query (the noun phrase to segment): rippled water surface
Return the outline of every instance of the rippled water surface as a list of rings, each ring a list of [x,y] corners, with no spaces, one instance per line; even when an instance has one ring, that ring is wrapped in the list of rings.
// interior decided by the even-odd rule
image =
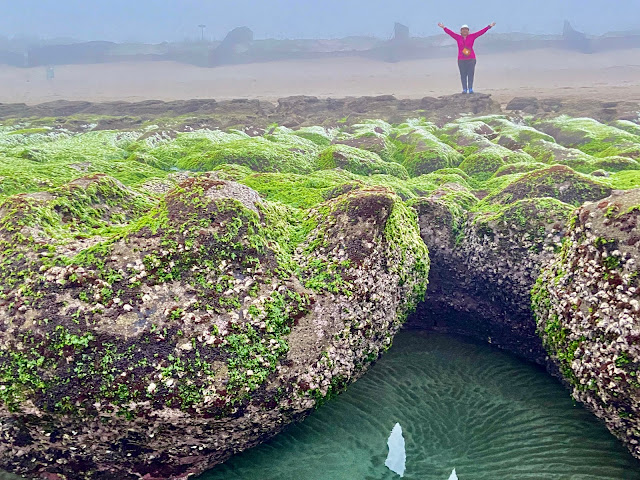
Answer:
[[[268,443],[240,455],[202,476],[199,480],[330,480],[351,479],[376,480],[401,478],[384,466],[388,452],[387,441],[394,425],[400,422],[406,446],[406,464],[405,479],[447,480],[455,466],[459,480],[553,480],[640,479],[640,464],[606,431],[605,427],[570,399],[568,391],[538,368],[501,351],[463,339],[420,332],[401,332],[396,339],[393,348],[362,378],[336,399],[328,403],[300,424],[294,425]]]

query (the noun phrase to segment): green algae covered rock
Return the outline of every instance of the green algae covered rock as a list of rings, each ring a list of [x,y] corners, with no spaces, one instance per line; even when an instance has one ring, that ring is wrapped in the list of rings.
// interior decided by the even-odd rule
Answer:
[[[510,148],[497,143],[496,140],[500,138],[500,133],[487,123],[479,120],[462,119],[445,126],[436,133],[440,138],[451,146],[458,149],[464,156],[464,160],[457,166],[469,175],[480,181],[487,180],[502,167],[510,164],[535,163],[535,159],[520,148],[523,145],[507,143]],[[483,120],[498,122],[497,127],[501,126],[504,121],[489,116]],[[527,137],[538,138],[544,135],[535,136],[530,133]],[[513,124],[512,131],[517,127]]]
[[[463,171],[457,168],[453,168],[449,169],[441,169],[412,179],[413,182],[430,182],[437,186],[440,186],[447,183],[456,183],[467,188],[470,188],[471,178]],[[435,188],[432,188],[427,191],[422,192],[421,196],[425,196],[430,191]]]
[[[533,305],[540,335],[549,354],[559,370],[565,382],[572,388],[574,398],[583,403],[607,424],[607,428],[626,444],[635,456],[640,456],[640,384],[638,380],[640,360],[639,338],[640,326],[640,282],[639,278],[640,246],[640,190],[633,190],[623,193],[619,192],[599,202],[588,203],[578,210],[570,223],[571,228],[561,251],[547,263],[532,293]]]
[[[636,159],[640,154],[640,137],[634,133],[601,123],[591,118],[571,118],[564,115],[553,119],[534,122],[533,126],[555,138],[556,142],[566,147],[577,148],[585,153],[600,157],[620,155]]]
[[[482,119],[498,133],[497,137],[492,139],[498,144],[512,150],[522,149],[534,141],[543,141],[554,142],[554,138],[530,126],[515,123],[503,117],[496,116]]]
[[[501,167],[511,164],[534,163],[534,159],[525,152],[512,151],[504,147],[491,144],[466,157],[463,162],[458,167],[469,175],[479,180],[486,180],[498,171]]]
[[[317,145],[321,147],[325,147],[330,145],[334,136],[334,132],[318,126],[313,127],[303,127],[296,130],[290,132],[294,135],[296,135],[311,141]]]
[[[330,200],[305,214],[280,204],[270,204],[248,187],[207,174],[189,178],[165,195],[155,208],[131,195],[126,200],[137,206],[126,215],[116,204],[126,190],[107,177],[83,180],[89,193],[68,199],[79,183],[55,192],[9,198],[1,208],[0,236],[5,245],[0,260],[4,273],[0,303],[0,422],[5,443],[0,451],[0,466],[24,475],[64,475],[68,478],[99,478],[116,470],[121,478],[180,478],[201,471],[274,434],[355,379],[390,345],[394,334],[425,291],[429,266],[428,252],[419,235],[415,214],[387,189],[360,189]],[[124,227],[77,236],[92,225],[79,227],[77,219],[92,221],[100,214],[106,222]],[[68,202],[75,208],[57,209]]]
[[[484,122],[473,119],[462,119],[445,125],[434,134],[446,143],[455,148],[466,156],[476,152],[480,146],[485,146],[490,145],[492,139],[496,139],[498,135],[494,129]]]
[[[528,153],[538,161],[547,164],[563,164],[580,171],[590,171],[592,163],[595,159],[591,156],[577,149],[565,147],[553,141],[539,139],[529,143],[524,146],[523,150]]]
[[[184,156],[177,160],[176,166],[184,170],[201,171],[210,170],[219,165],[229,163],[246,166],[255,171],[264,172],[277,172],[306,173],[313,170],[313,156],[294,147],[271,141],[261,137],[242,139],[211,146],[206,152]]]
[[[638,169],[640,164],[634,159],[627,156],[616,155],[600,157],[593,156],[574,148],[567,148],[555,143],[548,142],[544,140],[537,140],[527,145],[524,150],[539,161],[550,164],[560,164],[565,165],[577,171],[585,173],[590,173],[596,170],[602,169],[613,172],[617,171]]]
[[[528,198],[537,198],[548,197],[555,198],[567,204],[578,206],[589,200],[598,200],[611,194],[611,187],[590,177],[578,173],[567,167],[557,165],[527,173],[484,200],[487,202],[505,204]]]
[[[411,176],[413,177],[429,173],[446,168],[453,168],[458,166],[463,159],[462,155],[453,148],[440,140],[435,136],[429,128],[417,126],[418,127],[407,127],[397,130],[394,137],[396,144],[396,158],[400,159]]]
[[[640,124],[627,120],[618,120],[613,122],[613,126],[620,129],[628,132],[637,136],[640,136]]]
[[[504,165],[495,172],[494,177],[499,177],[507,175],[511,175],[529,172],[545,168],[546,166],[545,164],[536,162],[533,163],[525,162]]]
[[[320,153],[318,160],[318,168],[325,169],[340,168],[359,175],[387,174],[407,180],[408,176],[406,169],[401,165],[394,162],[385,162],[375,153],[360,149],[349,145],[338,144],[328,147]]]
[[[561,364],[561,348],[538,337],[529,297],[542,266],[557,261],[574,207],[640,185],[634,151],[635,124],[610,126],[580,121],[584,132],[603,127],[614,139],[587,133],[610,147],[563,144],[541,121],[495,116],[460,118],[441,127],[420,118],[397,125],[374,119],[298,128],[240,125],[234,116],[232,131],[207,128],[205,119],[127,123],[129,132],[95,128],[119,128],[113,119],[73,120],[61,127],[45,120],[0,127],[0,413],[0,468],[45,478],[186,478],[272,436],[344,388],[386,349],[411,310],[418,304],[420,321],[441,330],[470,334],[544,364],[546,351]],[[636,241],[632,203],[610,200],[603,215],[630,236],[616,243]],[[603,278],[619,287],[616,271]],[[625,422],[615,432],[637,427]]]

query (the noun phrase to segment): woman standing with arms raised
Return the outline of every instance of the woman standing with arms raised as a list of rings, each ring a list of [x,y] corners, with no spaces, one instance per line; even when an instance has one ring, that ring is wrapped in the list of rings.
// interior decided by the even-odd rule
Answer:
[[[496,24],[494,22],[478,32],[470,33],[469,27],[466,25],[461,26],[460,35],[447,28],[444,24],[440,23],[437,25],[441,28],[457,42],[459,51],[458,56],[458,64],[462,82],[463,94],[474,93],[473,86],[476,62],[476,56],[473,48],[475,39],[479,37],[485,33]]]

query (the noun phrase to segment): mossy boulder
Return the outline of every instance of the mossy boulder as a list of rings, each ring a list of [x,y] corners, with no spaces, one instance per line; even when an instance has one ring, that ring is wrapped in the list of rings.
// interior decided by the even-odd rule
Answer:
[[[565,116],[561,116],[554,119],[550,119],[534,122],[533,127],[554,137],[557,143],[567,147],[576,148],[588,154],[598,157],[603,157],[619,155],[637,158],[640,154],[640,137],[634,134],[616,127],[604,124],[590,118],[572,118]]]
[[[618,120],[613,122],[613,126],[620,129],[637,136],[640,136],[640,124],[627,120]]]
[[[640,170],[640,162],[628,157],[617,155],[619,156],[611,156],[600,158],[596,158],[593,164],[594,167],[609,172],[613,172],[633,170]]]
[[[504,147],[492,144],[488,146],[479,148],[477,152],[467,156],[459,166],[459,168],[470,176],[480,181],[488,179],[493,175],[502,167],[509,164],[535,163],[535,161],[531,156],[521,151],[512,151]]]
[[[113,178],[103,175],[93,175],[74,180],[68,184],[50,191],[15,195],[0,202],[0,264],[5,276],[0,285],[0,296],[28,277],[36,275],[41,262],[61,252],[71,254],[81,247],[85,248],[99,241],[103,235],[114,233],[140,218],[157,202],[151,197],[142,195],[129,189]],[[39,257],[40,261],[33,263]]]
[[[566,165],[578,171],[588,173],[596,169],[593,165],[594,157],[579,150],[574,148],[568,148],[553,141],[538,139],[526,144],[523,150],[532,156],[536,161],[548,164],[559,164]]]
[[[492,141],[511,150],[518,150],[522,149],[534,141],[540,140],[550,142],[555,142],[551,136],[523,123],[516,123],[504,116],[495,115],[477,118],[473,121],[481,121],[485,123],[493,129],[495,133],[492,137]]]
[[[402,165],[394,162],[384,162],[377,154],[351,146],[339,144],[330,146],[321,152],[318,158],[317,164],[320,169],[327,169],[340,168],[359,175],[388,174],[403,179],[409,179],[407,171]]]
[[[385,137],[373,135],[364,135],[359,137],[345,138],[332,142],[338,145],[345,145],[377,154],[382,160],[388,161],[392,161],[392,154],[393,146],[389,144],[389,140]]]
[[[425,180],[436,185],[441,185],[447,183],[457,183],[466,187],[469,187],[471,179],[465,172],[457,168],[449,168],[445,169],[441,169],[418,177],[413,181]]]
[[[561,145],[543,140],[537,140],[525,146],[524,150],[531,155],[538,161],[550,164],[560,164],[565,165],[577,171],[585,173],[590,173],[596,170],[602,169],[613,172],[617,171],[638,169],[640,164],[634,159],[627,156],[614,155],[614,156],[595,157],[574,148],[568,148]]]
[[[342,144],[354,147],[375,153],[381,157],[384,161],[394,161],[396,151],[396,147],[390,135],[394,128],[389,123],[379,120],[367,120],[363,122],[351,125],[350,127],[341,129],[334,135],[332,144]]]
[[[0,420],[4,441],[0,454],[0,467],[23,475],[47,478],[90,479],[116,475],[120,478],[183,478],[200,472],[273,435],[363,374],[370,363],[389,347],[395,332],[425,291],[429,268],[428,252],[420,238],[415,214],[387,189],[358,189],[333,199],[302,215],[299,210],[265,201],[251,188],[208,174],[187,178],[144,215],[120,216],[121,229],[94,236],[88,244],[72,235],[57,244],[52,236],[33,236],[15,228],[34,225],[44,231],[48,221],[56,230],[69,223],[64,215],[84,217],[82,209],[99,212],[108,201],[104,194],[85,195],[68,186],[77,208],[62,213],[49,206],[58,198],[52,194],[13,197],[1,208],[0,237],[28,254],[16,255],[4,248],[0,258],[4,273],[0,298]],[[106,177],[98,184],[118,187]]]
[[[519,162],[521,163],[508,164],[501,167],[495,172],[494,177],[498,177],[517,174],[524,173],[546,168],[545,164],[537,162],[532,163],[526,162]]]
[[[495,142],[500,136],[499,128],[505,128],[505,119],[484,116],[482,120],[493,122],[497,130],[485,122],[477,119],[462,119],[447,125],[437,132],[438,137],[463,154],[465,159],[457,166],[470,176],[479,181],[483,181],[489,178],[505,165],[519,163],[534,163],[535,159],[530,155],[513,144],[508,148]],[[511,132],[517,132],[516,125],[506,122],[512,125]]]
[[[236,164],[246,166],[255,171],[266,172],[308,173],[314,169],[314,155],[289,145],[283,144],[260,137],[251,137],[218,144],[212,144],[210,148],[203,153],[191,154],[179,158],[176,162],[177,167],[185,170],[198,171],[212,170],[217,166],[223,164]]]
[[[578,206],[587,201],[600,199],[610,195],[612,190],[610,186],[593,178],[576,172],[567,167],[558,165],[533,171],[525,174],[505,187],[485,199],[485,203],[495,203],[506,204],[528,198],[536,198],[549,197],[557,199],[565,203]]]
[[[314,142],[317,145],[321,147],[327,147],[332,143],[333,135],[332,133],[323,127],[317,126],[312,127],[303,127],[293,131],[293,134]]]
[[[414,128],[405,133],[400,134],[395,137],[397,149],[396,157],[405,167],[411,176],[414,177],[433,172],[441,169],[457,167],[463,161],[463,156],[453,148],[440,140],[434,135],[423,128]]]
[[[638,380],[638,367],[640,363],[640,271],[640,190],[632,190],[624,193],[620,192],[600,201],[586,204],[576,212],[562,250],[547,263],[532,293],[533,306],[540,335],[549,354],[557,366],[564,381],[572,388],[574,398],[583,403],[605,422],[610,431],[623,441],[635,456],[640,457],[640,384]]]
[[[485,147],[491,145],[491,141],[500,135],[490,126],[483,121],[464,119],[445,125],[435,133],[436,136],[466,156],[476,152],[481,147]]]

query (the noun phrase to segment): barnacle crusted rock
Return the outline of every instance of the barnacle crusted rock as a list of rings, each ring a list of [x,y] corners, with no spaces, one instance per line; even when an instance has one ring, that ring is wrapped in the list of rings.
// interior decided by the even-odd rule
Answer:
[[[254,101],[215,102],[215,111],[186,115],[195,104],[187,102],[167,117],[158,116],[153,104],[143,118],[124,118],[98,114],[77,119],[54,108],[52,117],[0,124],[0,468],[39,478],[146,479],[185,478],[269,438],[354,381],[387,347],[412,306],[423,299],[409,325],[472,335],[547,366],[552,374],[560,375],[640,458],[637,441],[637,284],[637,193],[617,192],[640,185],[638,124],[626,120],[608,124],[547,114],[537,117],[507,116],[487,97],[410,100],[382,97],[342,100],[301,97],[281,100],[278,107]],[[533,298],[539,325],[531,309],[531,291],[544,267]],[[584,202],[590,202],[572,222],[572,212]]]
[[[385,351],[409,310],[425,294],[429,263],[427,250],[420,239],[415,215],[397,196],[383,188],[363,189],[342,195],[312,209],[302,219],[290,208],[266,202],[248,187],[206,174],[186,179],[147,212],[138,210],[133,221],[117,216],[121,225],[110,238],[96,239],[85,249],[78,212],[117,210],[115,199],[136,199],[135,195],[106,176],[98,180],[113,187],[79,209],[57,210],[64,192],[8,200],[2,212],[2,263],[6,275],[0,307],[0,397],[0,466],[16,473],[44,478],[182,478],[202,471],[270,437],[363,374],[369,364]],[[40,235],[41,225],[47,225],[47,236]],[[104,214],[105,222],[116,217]]]
[[[533,292],[533,304],[540,334],[547,350],[560,369],[563,378],[573,390],[573,396],[605,421],[610,431],[623,441],[636,456],[640,456],[640,349],[640,282],[639,278],[640,246],[640,189],[616,193],[602,201],[587,203],[578,210],[570,223],[571,227],[561,251],[544,269]]]

